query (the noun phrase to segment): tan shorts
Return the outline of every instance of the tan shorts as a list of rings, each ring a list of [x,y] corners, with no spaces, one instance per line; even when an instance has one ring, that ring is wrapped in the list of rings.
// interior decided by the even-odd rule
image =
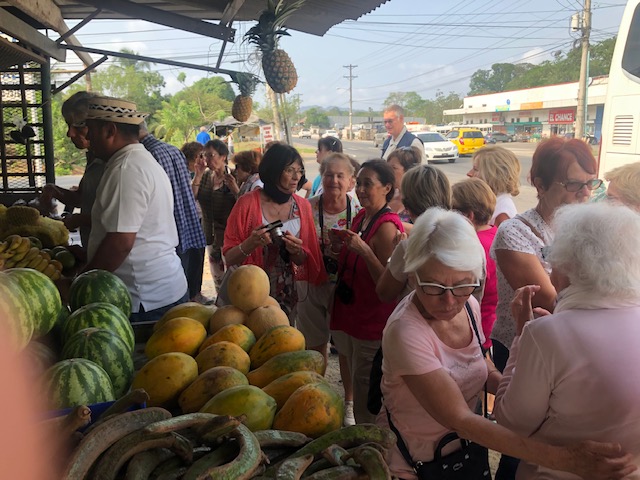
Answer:
[[[296,282],[298,294],[297,314],[298,314],[296,326],[303,334],[305,338],[307,348],[312,347],[319,347],[327,344],[330,337],[329,324],[333,298],[333,292],[335,285],[329,282],[321,285],[311,285],[306,282]]]

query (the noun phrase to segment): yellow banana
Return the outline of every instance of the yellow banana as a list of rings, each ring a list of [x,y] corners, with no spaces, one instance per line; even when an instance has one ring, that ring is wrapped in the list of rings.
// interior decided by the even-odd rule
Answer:
[[[25,268],[29,262],[30,261],[26,259],[22,259],[22,260],[16,263],[14,268]]]
[[[39,265],[42,260],[39,256],[37,256],[31,259],[30,259],[27,265],[27,268],[36,269],[38,268],[35,268]]]
[[[5,250],[4,252],[0,253],[0,259],[7,259],[13,256],[14,252],[9,250]]]
[[[53,264],[57,271],[62,271],[63,267],[62,263],[59,261],[54,259],[53,261],[52,259],[50,263]]]
[[[28,251],[24,259],[25,260],[29,260],[29,261],[39,256],[38,253],[39,255],[40,250],[36,247],[31,247]]]
[[[49,264],[42,272],[50,278],[55,274],[53,273],[59,273],[53,264],[49,263]]]
[[[1,242],[0,245],[0,253],[4,252],[8,248],[9,244],[6,242]]]
[[[28,251],[16,251],[12,257],[10,258],[16,263],[17,263],[24,259]]]
[[[61,273],[59,271],[55,271],[50,278],[55,281],[61,278]]]
[[[9,251],[13,251],[15,250],[21,245],[22,241],[22,237],[18,235],[11,235],[5,239],[8,245],[7,250]]]
[[[36,266],[35,269],[39,271],[39,272],[43,272],[49,264],[49,260],[48,260],[45,258],[41,258],[39,262]]]
[[[16,262],[15,263],[14,259],[11,258],[6,260],[4,265],[5,267],[5,269],[13,268]]]
[[[22,237],[21,243],[15,251],[27,253],[31,247],[31,243],[29,239],[26,237]]]
[[[47,260],[48,263],[51,259],[51,258],[50,254],[46,252],[40,251],[40,257]]]

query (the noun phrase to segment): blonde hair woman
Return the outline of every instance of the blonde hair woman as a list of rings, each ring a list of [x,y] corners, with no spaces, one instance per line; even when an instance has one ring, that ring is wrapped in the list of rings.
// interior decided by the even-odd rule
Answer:
[[[495,211],[488,224],[498,226],[504,221],[517,215],[517,210],[513,198],[519,194],[520,182],[519,178],[521,169],[520,163],[514,153],[501,146],[486,146],[476,152],[473,156],[473,165],[467,176],[480,178],[488,184],[497,198]]]
[[[640,162],[635,162],[616,168],[605,174],[605,179],[610,182],[607,191],[607,198],[614,201],[625,205],[637,211],[640,211]]]

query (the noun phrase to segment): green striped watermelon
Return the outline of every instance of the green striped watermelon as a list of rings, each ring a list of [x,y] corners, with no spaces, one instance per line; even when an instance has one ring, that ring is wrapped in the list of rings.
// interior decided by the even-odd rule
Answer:
[[[74,358],[61,361],[52,366],[44,375],[44,381],[49,403],[52,409],[62,409],[82,405],[87,405],[116,400],[112,384],[107,372],[98,365],[90,360],[79,358]]]
[[[116,333],[100,328],[85,328],[72,335],[62,349],[62,359],[83,358],[93,361],[105,370],[109,376],[113,385],[114,393],[118,398],[127,392],[131,383],[134,372],[134,365],[132,355],[128,346]]]
[[[135,337],[133,329],[128,319],[120,309],[113,305],[108,303],[93,303],[84,306],[76,310],[70,315],[62,326],[62,333],[63,343],[67,342],[73,334],[83,329],[91,327],[99,328],[103,328],[119,335],[132,352],[135,346]]]
[[[62,307],[60,294],[54,282],[48,277],[39,271],[29,268],[13,268],[5,271],[5,273],[13,278],[20,285],[29,304],[31,309],[34,326],[33,337],[39,337],[48,333],[57,322],[59,313]]]
[[[16,279],[0,271],[0,327],[2,330],[1,335],[8,335],[15,347],[19,349],[24,348],[32,337],[34,329],[34,324],[27,298],[20,287]]]
[[[123,281],[115,275],[107,271],[95,269],[86,272],[75,278],[70,287],[69,296],[69,305],[72,312],[85,305],[97,302],[103,302],[112,304],[118,307],[128,318],[131,314],[131,297],[127,288]]]

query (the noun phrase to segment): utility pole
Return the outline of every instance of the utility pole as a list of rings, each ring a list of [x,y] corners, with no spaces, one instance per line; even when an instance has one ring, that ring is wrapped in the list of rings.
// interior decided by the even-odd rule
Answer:
[[[352,131],[353,126],[352,117],[353,113],[352,102],[352,80],[358,77],[353,75],[353,69],[358,67],[355,65],[350,65],[352,64],[343,66],[343,67],[349,69],[349,75],[343,77],[349,79],[349,124],[348,137],[350,140],[353,139],[353,129]]]
[[[581,57],[580,74],[578,91],[575,134],[575,138],[583,138],[586,132],[587,94],[588,69],[589,57],[589,42],[591,27],[591,0],[584,0],[584,5],[582,13],[581,32],[581,44],[582,48]]]

